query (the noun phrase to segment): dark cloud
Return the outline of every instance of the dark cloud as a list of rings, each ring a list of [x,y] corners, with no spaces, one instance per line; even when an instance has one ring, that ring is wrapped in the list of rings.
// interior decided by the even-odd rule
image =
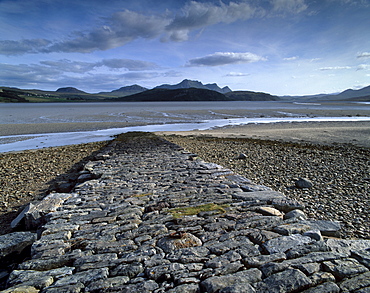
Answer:
[[[202,57],[189,60],[187,66],[218,66],[231,64],[250,63],[260,61],[265,61],[266,58],[248,52],[244,53],[224,52],[216,52],[216,53]]]
[[[61,41],[51,41],[43,39],[35,39],[15,41],[10,40],[0,41],[0,54],[9,55],[17,55],[31,53],[72,52],[87,53],[95,51],[101,51],[119,47],[140,38],[149,39],[160,37],[162,41],[186,41],[192,31],[205,28],[220,23],[231,23],[256,17],[262,17],[267,14],[264,7],[253,2],[254,6],[248,2],[230,2],[226,4],[221,1],[217,4],[210,2],[205,2],[189,1],[183,8],[180,13],[174,15],[169,12],[159,15],[149,15],[135,12],[130,10],[126,10],[114,13],[109,17],[102,19],[103,25],[93,28],[88,31],[79,31]],[[307,8],[303,0],[270,0],[270,6],[273,13],[299,13]]]
[[[140,38],[149,39],[157,37],[163,32],[165,27],[168,23],[167,19],[163,17],[140,14],[129,10],[115,13],[109,18],[107,18],[107,24],[103,26],[94,29],[87,33],[79,32],[76,37],[69,40],[58,42],[47,48],[51,52],[74,52],[87,53],[99,50],[106,50],[122,46],[136,39]]]
[[[183,9],[181,14],[176,16],[166,28],[172,41],[184,41],[188,39],[189,32],[193,30],[202,28],[219,23],[231,23],[240,20],[248,19],[254,16],[257,9],[252,7],[247,3],[240,3],[230,2],[228,6],[222,2],[218,5],[211,3],[206,3],[190,1]]]

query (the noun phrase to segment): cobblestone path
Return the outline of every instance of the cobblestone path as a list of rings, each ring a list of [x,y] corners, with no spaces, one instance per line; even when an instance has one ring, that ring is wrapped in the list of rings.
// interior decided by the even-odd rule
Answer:
[[[119,137],[101,152],[96,159],[86,165],[72,193],[52,193],[39,204],[25,213],[25,218],[30,220],[29,226],[40,225],[37,239],[32,245],[30,259],[23,262],[10,274],[5,292],[173,292],[185,293],[211,292],[370,292],[370,240],[344,240],[336,238],[340,229],[340,223],[328,221],[314,221],[307,218],[299,203],[285,198],[283,194],[256,184],[218,165],[205,162],[175,145],[151,134],[139,133],[128,133]]]

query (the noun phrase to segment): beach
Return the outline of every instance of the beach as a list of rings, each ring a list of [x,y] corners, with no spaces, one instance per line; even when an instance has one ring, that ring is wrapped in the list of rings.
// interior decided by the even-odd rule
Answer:
[[[219,164],[247,177],[257,183],[266,185],[304,203],[310,216],[317,219],[327,219],[341,221],[344,227],[343,238],[370,238],[370,232],[367,224],[369,220],[369,175],[370,165],[369,144],[370,122],[329,122],[309,123],[281,123],[237,126],[221,128],[204,131],[176,132],[159,132],[156,133],[196,154],[207,161]],[[2,173],[0,218],[2,233],[9,232],[9,223],[16,215],[19,208],[28,202],[41,198],[61,184],[74,180],[82,163],[92,158],[97,151],[104,146],[105,142],[90,143],[0,154],[0,169]],[[299,189],[292,187],[298,177],[306,177],[314,182],[314,187],[310,189]],[[240,153],[246,154],[246,159],[236,159]]]
[[[3,234],[10,231],[9,224],[23,205],[31,201],[39,199],[53,191],[63,192],[59,187],[74,183],[82,164],[90,159],[116,134],[127,131],[150,131],[162,136],[197,154],[207,161],[222,165],[260,184],[266,185],[304,203],[313,218],[343,221],[344,229],[343,238],[370,238],[370,233],[367,227],[369,211],[370,145],[370,121],[360,121],[361,117],[369,119],[369,105],[353,103],[303,104],[266,102],[200,103],[119,103],[17,105],[4,104],[0,118],[0,133],[2,146],[9,145],[6,152],[0,153],[1,188],[0,193],[0,227]],[[39,149],[15,151],[11,142],[25,140],[27,149],[27,141],[33,140],[32,135],[41,137],[33,144]],[[293,187],[295,178],[306,177],[314,182],[314,188],[301,190]],[[269,123],[268,119],[291,119],[301,121]],[[320,117],[327,119],[337,117],[338,121],[311,122]],[[243,161],[235,159],[241,152],[247,156]],[[98,141],[92,136],[106,132]],[[52,144],[55,139],[61,146],[45,147]],[[89,139],[96,142],[86,143],[84,136]],[[247,119],[255,119],[260,123],[252,123]],[[73,135],[67,138],[66,133]],[[355,120],[350,122],[345,119]]]

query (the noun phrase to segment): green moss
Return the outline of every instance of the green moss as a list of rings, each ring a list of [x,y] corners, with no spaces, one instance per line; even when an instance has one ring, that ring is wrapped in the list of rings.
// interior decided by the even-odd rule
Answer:
[[[136,194],[132,196],[134,197],[143,197],[152,195],[154,193],[143,193],[141,194]]]
[[[195,215],[201,212],[214,211],[218,212],[219,214],[224,213],[226,212],[225,208],[229,207],[229,205],[220,205],[212,203],[208,203],[210,204],[198,205],[200,206],[186,207],[182,207],[169,210],[169,211],[173,216],[175,218],[179,218],[185,216]]]
[[[138,138],[156,138],[158,137],[154,134],[149,132],[133,131],[134,132],[129,132],[120,134],[115,136],[116,137],[115,140],[118,141],[123,141],[130,140]]]

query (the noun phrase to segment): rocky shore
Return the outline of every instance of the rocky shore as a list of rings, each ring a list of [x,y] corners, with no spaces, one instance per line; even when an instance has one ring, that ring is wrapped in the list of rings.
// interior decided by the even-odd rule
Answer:
[[[76,178],[78,170],[89,160],[93,157],[95,153],[104,146],[106,142],[93,143],[42,149],[0,154],[0,234],[4,234],[10,232],[10,223],[15,217],[20,207],[31,201],[41,199],[52,191],[70,191],[71,187],[70,182],[73,182]]]
[[[283,193],[289,198],[301,201],[310,217],[319,220],[335,220],[343,223],[342,238],[355,238],[370,239],[370,228],[368,224],[370,220],[370,149],[348,145],[326,146],[303,143],[291,143],[265,140],[237,138],[222,138],[195,136],[184,137],[172,135],[165,138],[195,153],[205,160],[219,164],[236,172],[256,182],[270,187]],[[313,186],[309,188],[297,188],[294,183],[301,177],[306,178],[312,182]]]
[[[370,292],[370,240],[357,240],[339,239],[342,227],[341,222],[311,219],[302,203],[264,185],[258,184],[245,177],[215,163],[202,160],[195,154],[187,151],[175,144],[150,134],[129,133],[119,137],[101,150],[79,172],[71,192],[53,192],[39,202],[29,206],[13,224],[28,227],[29,232],[16,232],[0,237],[0,260],[3,265],[16,254],[25,256],[18,265],[12,265],[0,271],[0,278],[6,280],[4,292],[39,292],[43,293],[80,292],[226,293],[283,292]],[[246,160],[247,154],[240,153],[237,160]],[[308,180],[300,180],[300,184],[309,184]]]

